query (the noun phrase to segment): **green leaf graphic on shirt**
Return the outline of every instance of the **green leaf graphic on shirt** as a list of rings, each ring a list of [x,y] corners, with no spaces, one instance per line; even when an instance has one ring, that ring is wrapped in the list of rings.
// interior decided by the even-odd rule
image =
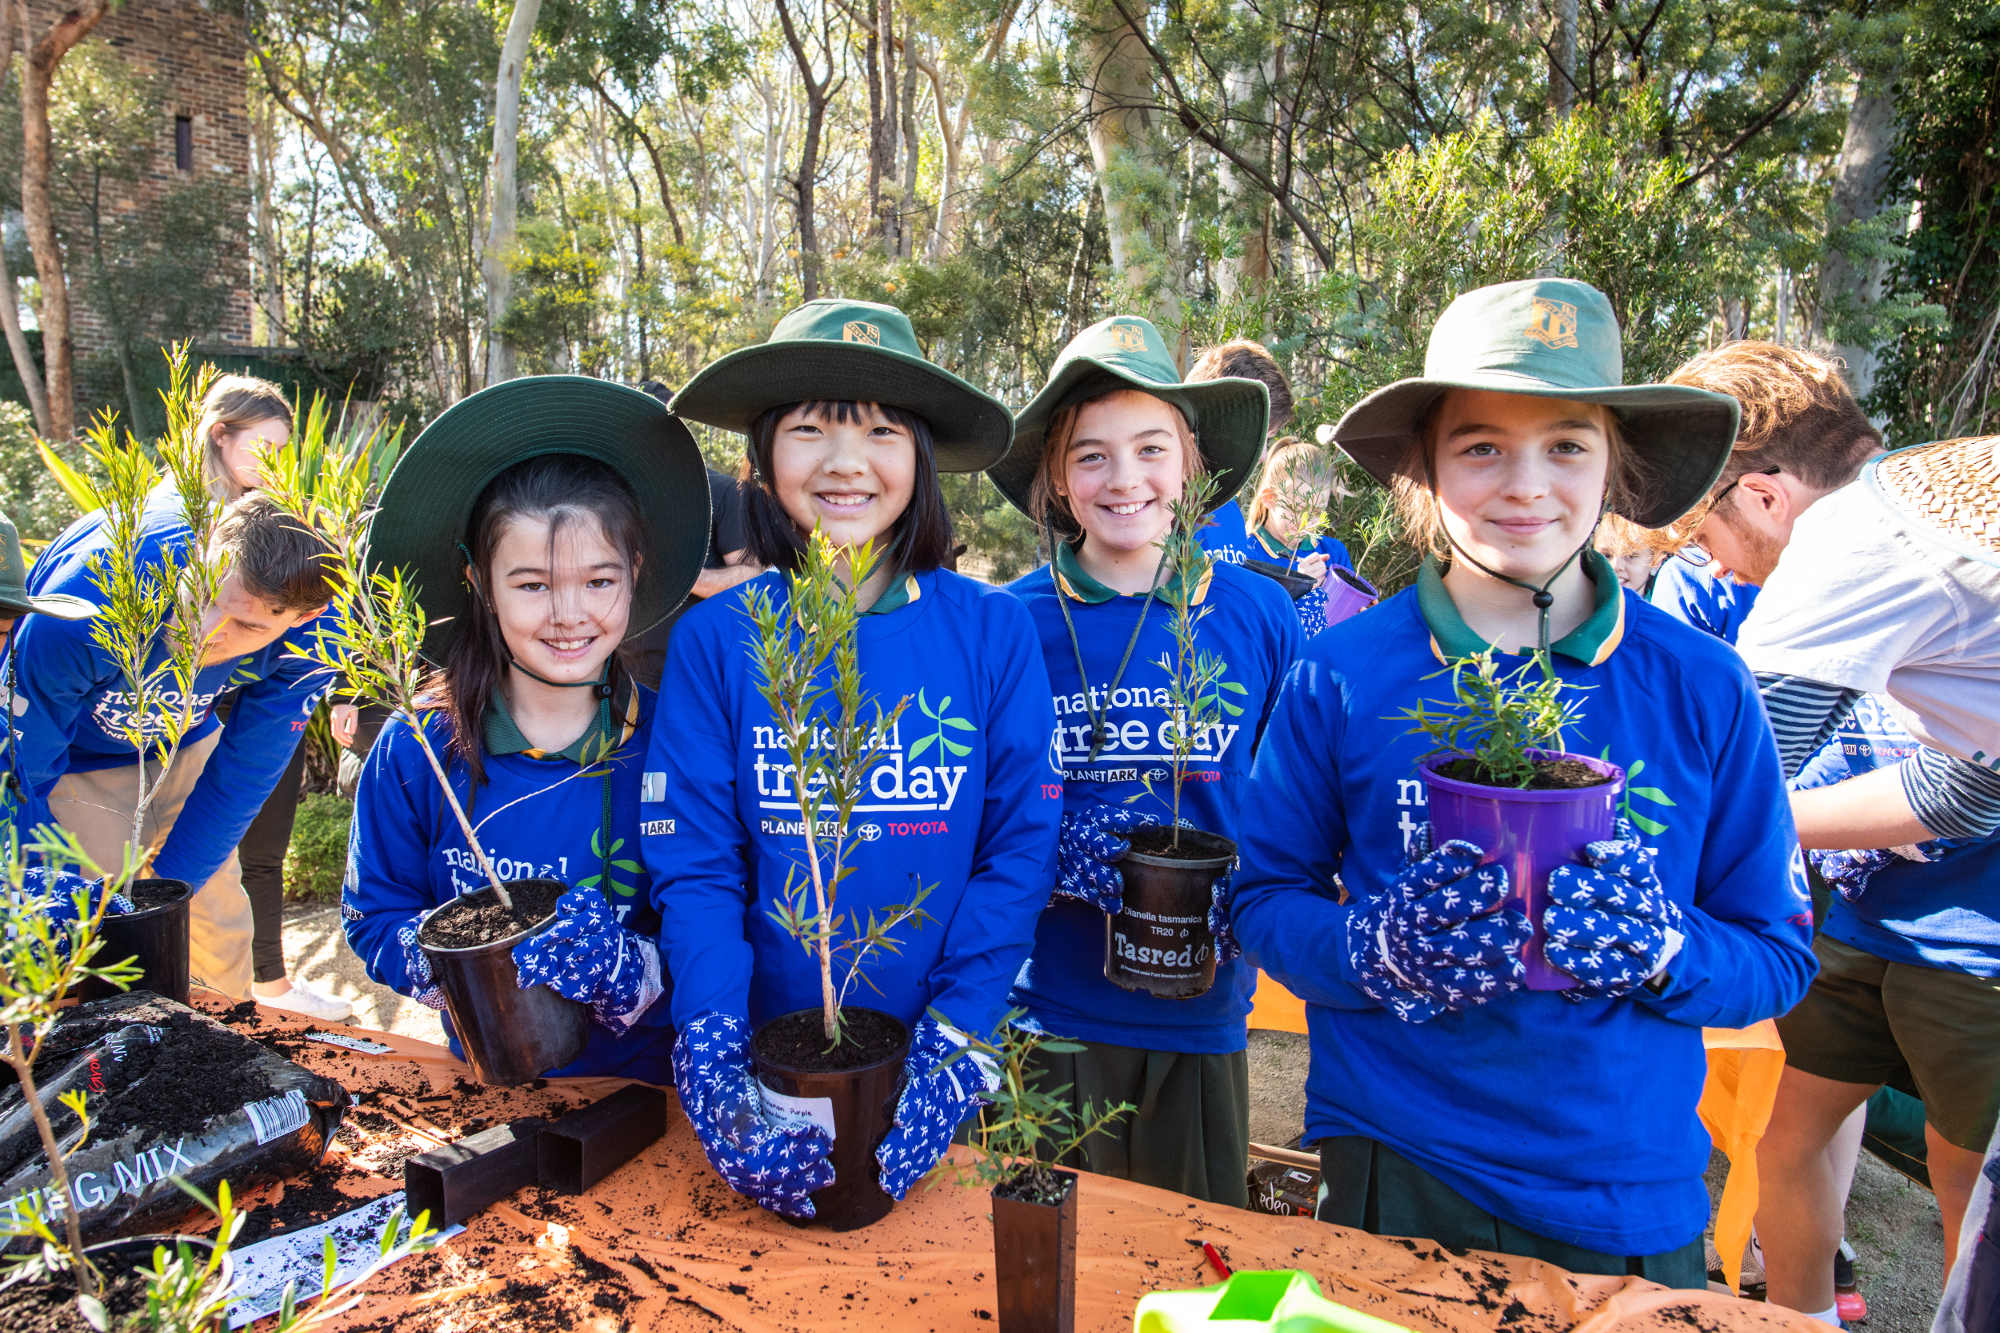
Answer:
[[[951,731],[976,732],[976,726],[968,720],[950,715],[951,696],[944,697],[934,710],[928,703],[925,691],[921,686],[918,701],[921,714],[934,722],[933,731],[920,737],[910,749],[909,758],[913,763],[935,744],[941,760],[945,755],[961,757],[971,754],[971,746],[955,741],[946,732]]]
[[[1667,831],[1668,824],[1640,812],[1634,806],[1635,798],[1663,807],[1673,807],[1677,804],[1659,787],[1648,785],[1638,785],[1636,780],[1646,767],[1645,760],[1638,760],[1627,770],[1626,781],[1620,803],[1620,814],[1640,830],[1652,836],[1657,836]],[[1608,746],[1599,756],[1610,763],[1610,755]]]
[[[602,871],[578,881],[577,888],[597,887],[627,898],[634,897],[637,892],[636,882],[621,878],[621,874],[636,876],[642,868],[638,862],[629,858],[620,858],[619,853],[625,848],[625,839],[619,838],[613,841],[609,855],[608,865],[613,873],[608,886],[604,884]],[[601,864],[607,863],[601,840],[602,830],[592,832],[591,851]]]

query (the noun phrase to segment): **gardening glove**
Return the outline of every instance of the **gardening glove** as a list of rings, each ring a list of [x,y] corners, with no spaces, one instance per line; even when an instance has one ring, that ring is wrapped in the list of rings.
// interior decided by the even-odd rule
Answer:
[[[882,1189],[897,1201],[942,1158],[957,1130],[999,1084],[999,1069],[989,1055],[972,1049],[964,1032],[929,1014],[914,1029],[892,1124],[876,1151]]]
[[[1655,850],[1639,841],[1627,820],[1619,820],[1614,838],[1585,844],[1582,864],[1561,865],[1551,872],[1542,922],[1545,934],[1544,952],[1550,964],[1578,980],[1577,986],[1561,992],[1568,999],[1628,995],[1664,969],[1685,940],[1685,923],[1681,908],[1668,897],[1657,876]]]
[[[664,992],[657,944],[619,925],[610,904],[596,887],[572,888],[557,901],[555,924],[517,944],[512,951],[521,989],[542,984],[569,999],[591,1006],[598,1023],[620,1035]]]
[[[396,937],[403,954],[404,970],[411,988],[410,995],[419,1004],[441,1011],[447,1007],[443,991],[436,985],[429,960],[418,943],[418,935],[426,920],[439,909],[434,907],[420,913],[408,923],[397,929]]]
[[[1523,913],[1505,906],[1509,881],[1504,866],[1479,864],[1484,852],[1469,842],[1454,839],[1433,852],[1427,823],[1415,835],[1408,863],[1385,893],[1357,907],[1347,919],[1345,944],[1349,966],[1362,992],[1407,1022],[1422,1022],[1488,1002],[1523,985],[1525,970],[1523,951],[1532,934]]]
[[[1123,878],[1116,866],[1130,848],[1125,834],[1149,821],[1139,812],[1121,806],[1097,805],[1083,811],[1065,812],[1060,821],[1058,844],[1058,883],[1054,893],[1082,901],[1112,915],[1122,907]]]
[[[749,1048],[752,1028],[744,1018],[711,1010],[684,1025],[673,1052],[674,1081],[685,1112],[711,1165],[729,1186],[766,1209],[788,1217],[803,1219],[815,1215],[809,1195],[834,1183],[834,1171],[830,1160],[831,1136],[816,1125],[799,1118],[780,1118],[767,1108],[752,1069]]]
[[[1208,913],[1208,925],[1214,940],[1218,967],[1241,954],[1230,927],[1230,905],[1229,898],[1234,874],[1240,863],[1239,857],[1213,881],[1210,907]]]
[[[1932,840],[1922,843],[1891,848],[1840,850],[1808,850],[1805,855],[1829,886],[1848,902],[1856,901],[1862,897],[1873,874],[1880,870],[1903,861],[1925,863],[1933,860],[1947,848],[1946,840]]]
[[[94,912],[103,891],[103,879],[89,880],[70,872],[37,866],[24,871],[20,901],[22,907],[40,912],[51,928],[51,937],[58,959],[67,958],[72,944],[71,925],[79,920],[79,903],[85,913]],[[114,892],[105,906],[105,915],[121,915],[134,911],[133,904],[121,893]],[[14,928],[10,919],[6,937],[13,938]],[[116,961],[103,957],[100,950],[99,963]]]

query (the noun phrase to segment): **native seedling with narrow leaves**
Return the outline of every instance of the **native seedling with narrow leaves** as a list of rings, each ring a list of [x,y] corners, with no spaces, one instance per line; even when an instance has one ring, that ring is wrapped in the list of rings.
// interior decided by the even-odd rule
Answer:
[[[743,602],[758,634],[752,652],[758,690],[769,710],[782,749],[793,769],[791,788],[804,845],[769,916],[817,962],[821,986],[822,1030],[830,1052],[843,1042],[842,1009],[872,954],[900,952],[897,928],[930,920],[921,905],[930,888],[916,883],[908,901],[843,916],[837,908],[839,889],[854,868],[848,864],[854,811],[866,791],[868,776],[885,757],[887,742],[910,702],[906,697],[887,710],[863,689],[857,634],[860,611],[855,593],[873,573],[878,557],[871,542],[858,548],[838,547],[816,529],[789,580],[789,602],[781,611],[763,588],[749,588]],[[933,708],[924,699],[921,710],[936,726],[913,747],[912,758],[934,741],[945,753],[963,754],[967,750],[950,737],[958,720],[948,716],[949,697]]]
[[[1460,659],[1424,678],[1451,677],[1453,701],[1441,705],[1424,699],[1390,719],[1410,722],[1409,733],[1427,736],[1438,751],[1459,754],[1472,771],[1456,775],[1488,786],[1525,789],[1536,780],[1538,761],[1530,750],[1561,751],[1563,730],[1574,725],[1582,701],[1575,696],[1584,688],[1564,682],[1555,673],[1550,662],[1538,653],[1512,672],[1503,672],[1492,650]]]
[[[1038,1202],[1054,1202],[1062,1192],[1052,1164],[1071,1157],[1086,1140],[1109,1129],[1136,1108],[1129,1103],[1074,1106],[1069,1099],[1070,1085],[1044,1087],[1034,1067],[1039,1054],[1075,1054],[1084,1046],[1016,1026],[1026,1010],[1016,1008],[1000,1020],[998,1041],[972,1035],[967,1049],[952,1058],[961,1060],[984,1055],[999,1070],[999,1082],[979,1116],[972,1140],[980,1155],[968,1162],[953,1162],[952,1168],[960,1182],[1001,1189],[1016,1197]]]

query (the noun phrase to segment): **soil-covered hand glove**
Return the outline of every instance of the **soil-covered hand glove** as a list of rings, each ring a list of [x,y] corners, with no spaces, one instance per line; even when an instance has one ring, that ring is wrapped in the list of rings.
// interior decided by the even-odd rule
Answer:
[[[1065,812],[1060,821],[1058,848],[1058,882],[1055,893],[1091,904],[1108,913],[1117,913],[1122,905],[1123,877],[1115,864],[1130,850],[1126,834],[1148,821],[1139,812],[1120,806],[1099,805],[1083,811]]]
[[[436,985],[429,960],[418,943],[418,935],[425,922],[439,909],[434,907],[426,910],[397,930],[396,939],[403,952],[405,974],[411,985],[411,997],[420,1004],[441,1011],[446,1009],[446,1000],[441,988]]]
[[[892,1125],[876,1151],[882,1189],[898,1201],[942,1159],[954,1133],[998,1085],[1000,1071],[989,1056],[970,1049],[965,1033],[929,1014],[915,1026]]]
[[[1208,925],[1214,940],[1218,967],[1240,955],[1240,948],[1234,938],[1230,925],[1230,905],[1229,896],[1234,874],[1240,864],[1240,860],[1232,862],[1230,867],[1217,876],[1212,885],[1211,904],[1208,913]]]
[[[766,1108],[750,1062],[750,1024],[743,1018],[711,1011],[689,1022],[682,1030],[673,1052],[674,1081],[684,1110],[711,1165],[732,1189],[771,1211],[787,1217],[810,1218],[815,1214],[809,1194],[834,1183],[830,1136],[816,1125],[797,1119],[780,1120]]]
[[[522,989],[541,984],[572,1000],[591,1006],[598,1021],[615,1033],[623,1033],[663,992],[659,955],[655,943],[621,927],[609,903],[597,888],[572,888],[557,901],[557,921],[547,929],[518,943],[511,952]]]
[[[1522,952],[1532,935],[1526,917],[1515,908],[1502,908],[1508,893],[1507,871],[1499,865],[1481,865],[1482,849],[1457,839],[1431,852],[1427,825],[1417,835],[1408,864],[1386,893],[1357,907],[1346,922],[1346,947],[1351,968],[1363,992],[1407,1022],[1421,1022],[1482,1004],[1522,987],[1525,969]]]
[[[1654,849],[1639,841],[1630,826],[1621,819],[1615,838],[1585,844],[1583,865],[1561,865],[1551,873],[1548,886],[1549,899],[1543,913],[1546,957],[1551,965],[1577,979],[1578,985],[1561,993],[1572,999],[1625,996],[1662,971],[1683,942],[1685,922],[1680,907],[1669,898],[1658,878]]]

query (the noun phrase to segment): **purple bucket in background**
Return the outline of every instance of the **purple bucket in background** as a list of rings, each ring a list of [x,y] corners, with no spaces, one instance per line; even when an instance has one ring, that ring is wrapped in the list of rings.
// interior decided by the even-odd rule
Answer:
[[[1572,988],[1574,980],[1548,963],[1543,952],[1544,933],[1541,923],[1550,872],[1559,865],[1577,862],[1584,844],[1612,837],[1625,771],[1607,761],[1566,752],[1528,750],[1531,757],[1573,759],[1611,779],[1602,785],[1579,789],[1529,790],[1491,787],[1448,777],[1435,770],[1459,755],[1440,754],[1420,762],[1435,847],[1460,838],[1485,850],[1485,862],[1505,865],[1509,878],[1510,902],[1524,911],[1535,932],[1526,954],[1526,985],[1529,990],[1556,991]]]
[[[1379,593],[1368,581],[1353,571],[1334,565],[1328,568],[1324,583],[1324,623],[1328,628],[1372,606],[1379,600]]]

